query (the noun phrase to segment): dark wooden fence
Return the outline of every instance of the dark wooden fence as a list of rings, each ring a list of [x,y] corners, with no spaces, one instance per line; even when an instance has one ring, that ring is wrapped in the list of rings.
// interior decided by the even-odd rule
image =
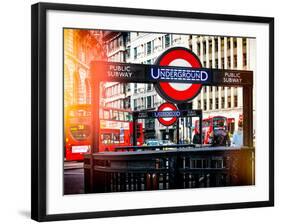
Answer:
[[[93,153],[93,155],[85,155],[84,165],[85,177],[85,193],[95,193],[132,191],[151,190],[174,189],[208,187],[233,186],[250,185],[254,185],[254,148],[244,147],[240,148],[234,147],[190,147],[176,146],[176,149],[162,150],[157,151],[152,149],[164,149],[170,146],[151,147],[151,151],[146,146],[145,151],[136,151],[137,148],[123,148],[127,151]]]

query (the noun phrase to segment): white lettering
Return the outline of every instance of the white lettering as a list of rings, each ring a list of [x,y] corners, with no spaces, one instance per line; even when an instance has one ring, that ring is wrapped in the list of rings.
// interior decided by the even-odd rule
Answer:
[[[205,71],[191,70],[187,69],[183,69],[163,68],[151,68],[151,76],[153,79],[160,80],[174,80],[193,81],[199,81],[197,82],[203,81],[203,82],[208,80],[209,78],[209,73]]]

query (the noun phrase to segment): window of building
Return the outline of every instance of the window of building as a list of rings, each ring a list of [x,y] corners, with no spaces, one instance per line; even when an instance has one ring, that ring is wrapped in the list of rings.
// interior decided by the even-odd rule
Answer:
[[[135,83],[134,86],[134,93],[137,93],[137,83]]]
[[[208,100],[204,99],[204,106],[203,104],[204,108],[202,109],[207,110],[207,101]]]
[[[217,98],[215,98],[215,109],[218,109],[219,107],[219,99]]]
[[[227,49],[230,49],[231,47],[231,43],[230,38],[228,38],[227,43]]]
[[[201,109],[201,100],[198,100],[198,109]]]
[[[152,51],[152,42],[151,41],[147,43],[147,55],[150,55]]]
[[[150,59],[146,61],[146,64],[152,64],[152,60]]]
[[[212,52],[212,40],[210,40],[208,41],[209,47],[209,52],[207,53],[211,54]]]
[[[218,63],[218,59],[215,59],[215,68],[218,68],[219,67]]]
[[[152,89],[152,84],[147,84],[147,91],[151,91]]]
[[[231,108],[231,96],[228,96],[227,100],[227,104],[228,108]]]
[[[237,39],[235,37],[233,40],[233,47],[236,48],[237,48]]]
[[[212,86],[208,87],[210,88],[210,92],[214,91],[213,90],[213,87]]]
[[[165,36],[165,48],[169,47],[171,43],[171,39],[169,34],[168,34],[166,35]]]
[[[131,41],[131,37],[130,32],[127,32],[126,41],[129,42]]]
[[[156,104],[159,104],[159,102],[157,102],[157,98],[156,95],[153,95],[152,97],[153,107],[156,107]]]
[[[130,83],[127,83],[126,86],[126,92],[130,92],[131,88],[131,87]]]
[[[231,57],[229,55],[227,58],[228,68],[232,67],[231,66]]]
[[[236,94],[234,97],[234,107],[238,107],[238,98]]]
[[[204,89],[204,93],[208,92],[207,91],[207,87],[205,85]]]
[[[201,46],[199,41],[197,44],[197,50],[199,56],[201,53]]]
[[[147,108],[151,108],[152,106],[152,100],[151,96],[148,96],[147,99]]]
[[[134,59],[137,59],[137,47],[135,47],[134,50]]]
[[[221,108],[225,108],[225,98],[223,96],[221,99]]]
[[[204,40],[203,45],[203,54],[204,54],[208,53],[205,51],[207,51],[206,46],[206,42]]]
[[[213,108],[213,99],[211,97],[209,100],[209,109],[212,110]]]
[[[237,55],[234,55],[234,67],[237,68]]]
[[[218,52],[218,39],[216,37],[215,42],[215,52]]]
[[[136,112],[137,108],[137,99],[134,99],[134,109]]]
[[[124,93],[124,84],[120,83],[122,84],[119,84],[119,93],[122,93],[120,94]]]
[[[247,39],[245,38],[243,38],[243,48],[246,49],[247,45]]]
[[[225,67],[225,63],[224,58],[221,59],[221,64],[223,70]]]
[[[247,57],[246,53],[243,53],[243,66],[247,66]]]
[[[212,64],[213,61],[211,59],[209,62],[209,67],[213,68],[211,67],[213,67]]]
[[[119,41],[119,46],[123,46],[123,36],[120,36]]]
[[[126,50],[126,59],[129,59],[130,57],[130,46],[128,46]]]

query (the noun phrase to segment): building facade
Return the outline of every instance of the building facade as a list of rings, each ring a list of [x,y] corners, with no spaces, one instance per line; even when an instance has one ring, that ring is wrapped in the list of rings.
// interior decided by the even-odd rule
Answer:
[[[83,104],[88,104],[92,103],[91,96],[91,85],[90,76],[89,72],[90,64],[93,60],[104,60],[106,55],[103,46],[101,38],[102,36],[100,31],[91,31],[75,29],[64,29],[64,103],[65,107],[72,105]]]
[[[130,41],[130,33],[120,32],[104,31],[102,36],[103,42],[106,48],[107,61],[118,62],[126,62],[128,55],[128,51],[127,49],[129,45]],[[113,108],[126,109],[131,110],[130,97],[131,93],[130,88],[130,84],[125,83],[113,82],[104,82],[103,85],[103,106]]]

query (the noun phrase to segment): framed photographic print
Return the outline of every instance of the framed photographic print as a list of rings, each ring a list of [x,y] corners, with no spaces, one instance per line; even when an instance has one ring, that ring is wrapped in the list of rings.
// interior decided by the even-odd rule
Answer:
[[[39,3],[32,6],[32,219],[43,221],[139,215],[269,206],[274,206],[274,18],[172,11],[45,3]]]

